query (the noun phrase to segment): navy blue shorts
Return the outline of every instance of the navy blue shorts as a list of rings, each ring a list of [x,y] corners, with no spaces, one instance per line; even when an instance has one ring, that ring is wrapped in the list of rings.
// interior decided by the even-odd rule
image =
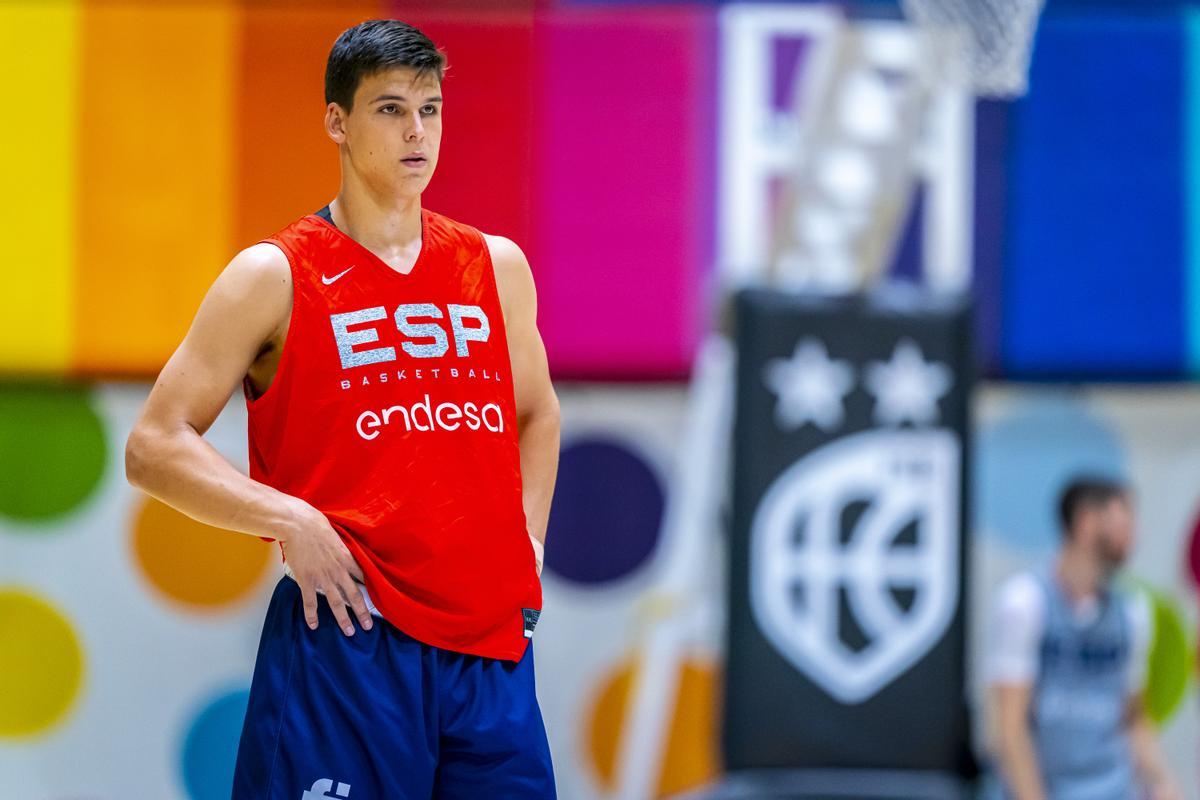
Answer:
[[[508,800],[542,800],[556,797],[549,746],[536,697],[532,639],[520,663],[464,654],[420,643],[378,616],[369,632],[356,623],[353,637],[342,633],[324,597],[318,597],[319,625],[314,631],[305,622],[299,585],[286,575],[278,583],[266,613],[235,770],[232,800]]]

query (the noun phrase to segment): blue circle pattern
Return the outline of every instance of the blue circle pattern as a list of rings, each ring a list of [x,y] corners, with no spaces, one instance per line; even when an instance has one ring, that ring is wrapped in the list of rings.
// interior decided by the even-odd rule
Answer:
[[[1056,508],[1059,494],[1066,482],[1078,474],[1127,477],[1127,457],[1118,435],[1106,422],[1094,416],[1080,400],[1066,392],[1048,392],[1029,401],[980,431],[973,485],[977,499],[975,529],[997,536],[1005,543],[1027,552],[1045,553],[1057,547],[1059,536]]]
[[[236,755],[249,698],[249,689],[241,689],[220,695],[208,703],[194,719],[186,735],[182,755],[182,777],[190,800],[228,800],[231,794]]]
[[[623,578],[648,561],[659,539],[665,503],[663,486],[656,474],[641,456],[622,443],[611,439],[591,438],[578,440],[563,449],[560,455],[559,469],[549,522],[544,569],[569,581],[590,586],[603,584]]]

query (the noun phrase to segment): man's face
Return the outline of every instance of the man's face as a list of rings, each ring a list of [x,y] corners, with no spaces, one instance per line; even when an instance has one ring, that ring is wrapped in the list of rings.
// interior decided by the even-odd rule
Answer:
[[[1128,498],[1115,498],[1094,511],[1093,526],[1094,552],[1104,568],[1111,573],[1120,567],[1128,558],[1133,548],[1135,525],[1132,504]]]
[[[421,194],[429,183],[437,163],[442,130],[442,108],[441,87],[434,76],[419,77],[414,69],[402,67],[389,69],[362,78],[355,93],[352,111],[347,115],[342,109],[341,131],[344,137],[339,143],[346,146],[353,168],[373,192],[385,196],[411,197]]]

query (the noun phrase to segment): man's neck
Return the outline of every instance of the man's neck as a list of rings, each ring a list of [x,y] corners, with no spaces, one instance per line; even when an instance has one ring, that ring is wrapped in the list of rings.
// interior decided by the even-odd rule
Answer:
[[[1056,576],[1070,598],[1076,602],[1083,602],[1094,599],[1100,594],[1108,578],[1095,559],[1073,547],[1068,546],[1061,552],[1056,569]]]
[[[334,224],[352,238],[390,263],[412,261],[420,251],[422,231],[420,195],[400,198],[376,196],[351,180],[343,180],[337,196],[329,205]]]

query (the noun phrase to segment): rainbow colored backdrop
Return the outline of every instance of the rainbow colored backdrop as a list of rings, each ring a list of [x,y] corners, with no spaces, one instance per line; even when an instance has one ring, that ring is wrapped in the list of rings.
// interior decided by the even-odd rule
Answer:
[[[11,374],[153,377],[183,336],[206,288],[236,251],[333,198],[339,180],[336,152],[321,130],[323,61],[338,32],[367,17],[397,15],[422,27],[449,53],[445,140],[425,205],[523,245],[540,288],[539,319],[555,378],[673,379],[685,376],[712,308],[717,185],[720,2],[663,4],[535,0],[325,4],[234,2],[159,3],[14,0],[0,5],[0,63],[12,77],[14,120],[3,132],[0,166],[14,188],[0,202],[7,285],[0,297],[0,372]],[[975,278],[981,358],[989,374],[1008,378],[1179,379],[1200,370],[1200,214],[1197,210],[1200,16],[1181,4],[1081,10],[1067,3],[1050,5],[1039,30],[1028,97],[1013,104],[982,103],[976,118]]]
[[[628,14],[618,10],[536,9],[534,2],[508,3],[499,11],[437,3],[353,3],[337,7],[216,1],[190,4],[22,2],[0,4],[0,66],[14,79],[12,103],[22,122],[5,128],[0,167],[16,188],[0,202],[9,290],[0,295],[0,371],[21,373],[152,377],[179,343],[207,287],[235,252],[334,197],[338,179],[337,151],[322,133],[324,60],[338,32],[368,17],[399,15],[421,27],[449,52],[445,136],[438,171],[424,201],[429,207],[521,243],[531,257],[543,297],[543,322],[557,374],[684,375],[697,334],[697,271],[711,253],[711,127],[702,118],[711,106],[714,11],[683,7]],[[616,41],[646,54],[641,62],[612,58]],[[652,341],[620,331],[633,320],[646,320]]]

